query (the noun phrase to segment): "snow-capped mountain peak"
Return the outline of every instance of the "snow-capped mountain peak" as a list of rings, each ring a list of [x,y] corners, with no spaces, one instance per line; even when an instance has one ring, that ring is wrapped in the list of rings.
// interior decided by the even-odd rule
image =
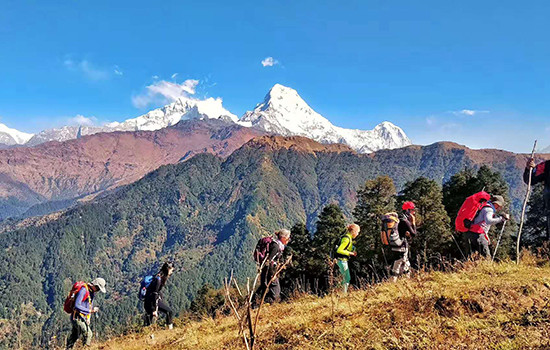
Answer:
[[[120,122],[114,122],[99,126],[73,125],[52,129],[45,130],[36,135],[21,133],[0,124],[0,142],[8,145],[23,144],[32,146],[49,141],[64,141],[99,132],[157,130],[177,124],[180,120],[197,119],[221,119],[248,127],[252,127],[269,133],[285,136],[304,136],[322,143],[343,143],[362,153],[368,153],[381,149],[387,149],[403,147],[412,143],[400,128],[389,122],[380,123],[372,130],[347,129],[335,126],[327,119],[312,109],[301,97],[296,90],[276,83],[269,91],[262,102],[257,105],[253,110],[245,113],[240,119],[223,107],[221,98],[208,98],[201,100],[188,97],[180,97],[169,104],[151,111],[143,115]]]
[[[323,143],[344,143],[362,153],[367,153],[386,148],[397,148],[406,146],[412,143],[400,128],[389,122],[384,122],[378,125],[372,130],[359,130],[347,129],[335,126],[327,119],[313,110],[299,95],[296,90],[276,83],[266,96],[263,102],[252,111],[247,112],[239,119],[242,125],[251,126],[268,132],[285,136],[304,136]]]
[[[208,98],[203,100],[181,97],[173,102],[160,108],[155,109],[145,114],[135,118],[128,119],[122,122],[114,122],[108,123],[102,126],[65,126],[60,128],[44,130],[32,138],[28,144],[35,145],[50,141],[64,141],[86,135],[102,132],[125,131],[153,131],[168,127],[177,124],[180,120],[197,119],[221,119],[236,122],[238,121],[238,117],[227,110],[223,107],[221,98]]]
[[[10,145],[17,145],[24,144],[30,140],[33,136],[33,134],[25,133],[15,129],[9,127],[1,123],[0,124],[0,144]]]
[[[136,118],[129,119],[121,123],[109,123],[105,127],[120,131],[143,130],[156,130],[174,125],[181,120],[192,119],[223,119],[235,122],[239,119],[223,107],[221,98],[209,98],[201,100],[182,97],[163,107],[156,109]]]

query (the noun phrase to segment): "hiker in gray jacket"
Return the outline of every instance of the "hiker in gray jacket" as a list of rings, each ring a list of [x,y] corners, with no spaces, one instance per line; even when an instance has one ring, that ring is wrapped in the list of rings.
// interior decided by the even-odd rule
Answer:
[[[505,207],[505,202],[503,197],[499,195],[495,195],[478,213],[474,219],[473,224],[470,231],[466,233],[468,254],[470,255],[476,252],[485,257],[490,257],[491,255],[489,247],[490,241],[488,234],[491,226],[509,220],[509,214],[501,214],[501,216],[497,216],[496,212],[501,210]],[[480,228],[479,232],[472,232],[474,227]]]

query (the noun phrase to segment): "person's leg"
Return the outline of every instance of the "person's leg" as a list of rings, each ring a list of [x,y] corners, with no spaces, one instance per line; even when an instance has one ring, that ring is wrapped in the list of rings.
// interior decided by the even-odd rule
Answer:
[[[79,330],[80,332],[80,330],[75,320],[73,320],[71,321],[72,325],[72,330],[70,335],[67,340],[66,349],[72,349],[79,338],[80,336]]]
[[[281,301],[280,300],[280,292],[281,292],[279,279],[278,278],[274,280],[270,286],[270,293],[269,293],[272,300],[272,303]]]
[[[163,313],[166,314],[166,321],[167,325],[171,325],[173,322],[173,316],[174,312],[173,311],[163,300],[159,300],[158,303],[158,311]]]
[[[253,307],[255,307],[260,304],[261,301],[267,289],[268,277],[268,268],[267,266],[262,269],[258,283],[259,281],[259,286],[257,289],[253,298]],[[267,294],[266,297],[267,299]]]
[[[484,234],[480,234],[477,241],[478,246],[478,250],[481,256],[487,258],[491,256],[489,245],[489,243]]]
[[[402,273],[405,274],[407,278],[410,278],[410,266],[411,268],[409,257],[409,252],[408,247],[407,249],[404,253],[403,260],[404,261],[403,265],[403,269]]]
[[[150,326],[153,322],[153,314],[152,316],[153,310],[152,305],[150,301],[146,300],[144,303],[144,308],[145,312],[144,317],[144,325],[145,327]]]
[[[347,294],[348,289],[351,278],[348,262],[347,260],[338,260],[337,263],[338,266],[341,274],[343,278],[342,284],[344,293]]]
[[[483,254],[479,244],[479,237],[480,235],[478,233],[468,232],[469,237],[468,237],[470,249],[471,249],[470,252],[469,256],[470,258],[472,254],[477,253],[481,255]]]
[[[86,346],[90,346],[93,335],[90,325],[90,324],[82,320],[80,320],[80,326],[82,330],[83,344]]]
[[[404,271],[405,269],[405,261],[406,263],[405,256],[405,252],[394,252],[394,253],[396,257],[393,264],[392,269],[392,274],[394,282]]]

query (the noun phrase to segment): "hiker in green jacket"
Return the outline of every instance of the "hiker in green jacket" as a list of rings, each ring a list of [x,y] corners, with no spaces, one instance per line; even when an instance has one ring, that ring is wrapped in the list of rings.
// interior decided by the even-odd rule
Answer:
[[[343,277],[343,283],[342,281],[343,289],[344,293],[347,294],[348,289],[351,279],[350,271],[348,264],[348,260],[350,256],[356,256],[357,254],[353,245],[353,240],[358,236],[360,231],[360,227],[356,224],[350,224],[347,228],[347,233],[342,237],[339,245],[336,251],[337,264],[341,273]]]

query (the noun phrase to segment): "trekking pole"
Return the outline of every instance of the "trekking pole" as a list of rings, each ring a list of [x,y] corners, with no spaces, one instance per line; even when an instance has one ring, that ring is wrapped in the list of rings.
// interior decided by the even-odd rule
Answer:
[[[529,169],[528,186],[524,202],[523,203],[521,218],[520,223],[517,240],[516,251],[516,264],[519,264],[520,256],[520,242],[524,221],[526,208],[527,206],[531,190],[532,173],[532,169],[531,168]],[[536,149],[537,144],[537,140],[535,140],[533,149],[531,154],[531,158],[534,158],[534,154]]]
[[[461,248],[457,240],[456,239],[455,235],[451,232],[451,237],[452,235],[453,240],[457,246],[457,247],[459,251],[465,260],[466,258],[466,257]]]
[[[493,254],[492,261],[494,262],[501,239],[507,222],[507,220],[505,220],[502,226],[497,243]]]

